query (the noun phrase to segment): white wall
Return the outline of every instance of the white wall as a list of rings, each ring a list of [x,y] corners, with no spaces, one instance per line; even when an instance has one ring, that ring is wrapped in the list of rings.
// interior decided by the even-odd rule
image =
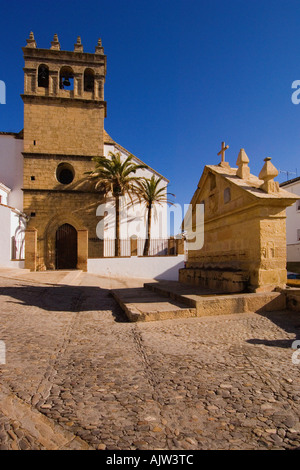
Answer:
[[[10,191],[3,189],[3,187],[1,187],[1,181],[0,183],[0,188],[1,204],[8,205],[8,195]]]
[[[298,200],[296,203],[286,209],[286,217],[287,215],[286,224],[286,229],[287,245],[291,244],[298,243],[297,234],[297,230],[300,230],[300,210],[297,209],[298,205]],[[285,186],[282,188],[294,194],[300,195],[300,180]]]
[[[10,230],[11,240],[11,244],[13,244],[12,252],[11,254],[14,259],[20,260],[25,258],[25,238],[26,222],[24,218],[19,214],[11,210],[11,226]]]
[[[8,207],[0,205],[0,218],[1,222],[0,239],[0,267],[24,267],[24,263],[22,260],[24,257],[24,252],[25,222],[23,218]],[[18,248],[16,251],[11,249],[15,240]],[[12,256],[13,252],[17,259],[16,261],[12,260]]]
[[[146,209],[143,204],[139,204],[131,205],[129,198],[127,198],[123,206],[127,211],[127,219],[123,218],[123,222],[120,227],[120,237],[126,239],[135,234],[138,238],[145,238],[146,234],[146,228],[147,218]],[[152,215],[151,238],[168,238],[167,209],[167,204],[155,205]],[[113,199],[107,203],[109,215],[106,219],[105,224],[106,226],[104,234],[104,238],[114,238],[115,234],[114,218],[113,213],[115,205]],[[125,160],[129,155],[114,145],[104,144],[104,155],[109,159],[109,152],[119,152]],[[150,179],[155,172],[148,169],[139,169],[135,175],[135,176],[148,178]],[[167,186],[167,180],[162,180],[160,187]],[[134,163],[140,163],[138,160]]]
[[[11,213],[10,209],[4,206],[0,206],[0,218],[1,222],[0,239],[0,266],[9,266],[11,259],[11,238],[10,233],[11,217]]]
[[[21,152],[23,151],[23,139],[17,139],[11,135],[0,135],[0,182],[11,189],[8,199],[8,205],[23,211],[23,194],[21,189],[23,185],[23,156]]]
[[[184,255],[177,255],[179,256],[153,257],[142,257],[120,258],[112,258],[88,259],[88,272],[112,278],[141,278],[146,279],[169,280],[177,281],[178,279],[179,269],[184,268]]]
[[[291,244],[287,245],[287,262],[300,262],[300,242],[296,244]]]

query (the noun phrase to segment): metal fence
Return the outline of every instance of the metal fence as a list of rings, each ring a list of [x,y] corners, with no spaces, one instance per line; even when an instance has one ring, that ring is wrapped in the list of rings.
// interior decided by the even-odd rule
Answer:
[[[104,239],[104,243],[103,254],[104,257],[114,257],[115,255],[115,239]],[[120,249],[121,251],[120,256],[125,257],[130,257],[131,255],[131,243],[130,239],[121,239],[120,242]]]
[[[150,239],[149,256],[167,256],[168,254],[168,239]],[[143,253],[146,240],[144,239],[138,239],[137,248],[137,255],[139,256],[143,256]]]
[[[169,239],[168,238],[164,239],[150,239],[149,256],[166,256],[171,253],[169,253]],[[103,239],[103,257],[115,257],[115,239]],[[131,250],[132,248],[132,239],[121,239],[120,242],[121,251],[120,256],[123,257],[130,257],[132,254]],[[146,239],[137,239],[136,242],[136,252],[135,252],[137,256],[143,256],[144,248]],[[172,249],[172,254],[176,255],[176,245]]]

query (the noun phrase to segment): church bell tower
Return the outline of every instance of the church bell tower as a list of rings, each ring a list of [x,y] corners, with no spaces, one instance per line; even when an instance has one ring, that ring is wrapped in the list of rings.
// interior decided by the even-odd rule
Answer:
[[[87,258],[97,256],[96,220],[96,208],[101,202],[99,193],[89,186],[85,173],[94,169],[93,157],[103,155],[103,147],[104,119],[106,115],[106,103],[104,99],[104,85],[106,73],[106,59],[100,38],[94,53],[85,53],[79,36],[72,52],[62,50],[56,34],[49,49],[38,48],[32,32],[23,50],[25,63],[24,72],[24,93],[22,97],[24,104],[24,178],[23,183],[24,211],[30,218],[26,234],[26,243],[25,266],[33,270],[56,269],[87,269]]]

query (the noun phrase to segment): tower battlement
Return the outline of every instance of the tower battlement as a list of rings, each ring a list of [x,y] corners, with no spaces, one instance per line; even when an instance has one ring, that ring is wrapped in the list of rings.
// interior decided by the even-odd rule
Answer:
[[[25,62],[24,73],[24,93],[23,97],[35,95],[40,96],[81,99],[104,101],[104,85],[106,73],[106,56],[103,49],[101,39],[99,39],[95,49],[95,53],[85,53],[79,36],[74,46],[74,51],[69,51],[61,50],[57,35],[55,35],[50,48],[46,49],[38,48],[32,32],[26,46],[22,48]]]

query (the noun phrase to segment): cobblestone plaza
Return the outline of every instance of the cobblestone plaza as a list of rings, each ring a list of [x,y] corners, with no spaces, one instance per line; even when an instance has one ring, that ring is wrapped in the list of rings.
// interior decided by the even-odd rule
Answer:
[[[1,395],[0,406],[0,449],[85,449],[114,450],[283,449],[296,449],[300,447],[300,391],[299,365],[292,363],[292,345],[299,335],[300,321],[297,312],[248,313],[210,317],[180,319],[143,323],[129,323],[110,293],[110,288],[131,287],[129,282],[114,281],[87,274],[81,274],[76,285],[66,285],[61,272],[48,273],[30,273],[14,276],[0,273],[0,339],[6,345],[6,363],[0,366]]]

